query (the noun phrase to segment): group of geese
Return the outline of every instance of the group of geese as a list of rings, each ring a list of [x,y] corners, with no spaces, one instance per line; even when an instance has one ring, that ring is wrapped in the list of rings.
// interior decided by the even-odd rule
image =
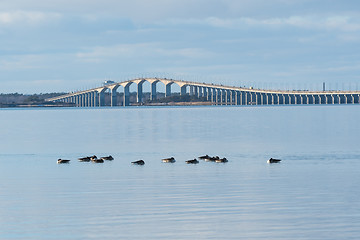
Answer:
[[[90,156],[78,158],[78,161],[81,162],[91,162],[89,161],[96,163],[102,163],[106,160],[110,161],[115,159],[111,156],[111,155],[103,157],[97,158],[97,156],[95,155],[91,156]],[[59,164],[65,163],[69,163],[70,161],[71,160],[63,159],[58,159],[57,162]]]
[[[108,161],[114,160],[114,159],[111,155],[103,157],[97,158],[97,155],[92,155],[94,156],[90,156],[78,158],[78,161],[83,162],[89,162],[91,161],[95,163],[102,163],[107,160]],[[198,159],[208,162],[224,163],[228,162],[227,158],[221,158],[218,156],[212,157],[208,155],[206,155],[198,157]],[[174,157],[169,157],[171,158],[166,158],[162,159],[162,162],[167,163],[175,163],[176,161]],[[185,161],[186,164],[197,164],[200,162],[195,158],[190,160]],[[131,162],[132,164],[137,165],[142,165],[146,164],[144,160],[139,160],[137,161]],[[58,164],[69,163],[70,161],[71,160],[63,159],[58,159],[57,162]],[[271,158],[266,162],[271,163],[278,163],[282,160],[278,159],[275,159]]]

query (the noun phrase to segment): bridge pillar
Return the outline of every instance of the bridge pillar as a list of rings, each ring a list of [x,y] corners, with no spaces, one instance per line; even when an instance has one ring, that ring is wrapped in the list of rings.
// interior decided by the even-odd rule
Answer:
[[[235,105],[240,105],[240,92],[239,91],[235,91]]]
[[[98,93],[96,90],[93,94],[93,97],[94,107],[99,107],[99,98]]]
[[[218,90],[220,91],[220,105],[223,105],[224,101],[224,94],[222,89]]]
[[[198,98],[201,98],[202,96],[202,87],[198,86]]]
[[[157,91],[156,86],[157,82],[156,81],[152,83],[151,84],[151,100],[156,100],[157,96]]]
[[[165,85],[165,97],[167,97],[171,96],[171,87],[172,83],[169,83]]]
[[[205,100],[208,100],[207,89],[207,87],[202,87],[203,91],[202,89],[203,95],[201,96],[207,99]]]
[[[261,105],[261,93],[255,93],[256,99],[256,105]]]
[[[99,107],[105,106],[105,93],[103,90],[99,92]]]
[[[295,104],[295,96],[294,95],[290,95],[289,93],[288,98],[289,96],[289,104]]]
[[[77,95],[73,96],[74,98],[74,102],[76,107],[78,107],[79,106],[78,101],[78,96]]]
[[[207,95],[206,98],[207,96],[207,101],[211,101],[211,88],[208,87],[207,90]]]
[[[216,104],[215,105],[217,104],[217,89],[216,88],[212,88],[212,102]]]
[[[194,87],[195,86],[191,85],[189,87],[189,92],[190,96],[194,95]]]
[[[143,101],[143,82],[139,82],[137,85],[137,103],[142,103]]]
[[[196,86],[194,86],[193,90],[194,88],[194,95],[197,97],[199,97],[198,92],[198,87]]]
[[[86,106],[86,107],[90,107],[91,105],[91,95],[89,91],[87,94],[86,92],[86,103],[87,101]]]
[[[281,101],[280,94],[275,94],[276,98],[275,99],[277,105],[280,105],[281,103]]]
[[[215,94],[216,97],[215,100],[217,106],[220,102],[220,96],[219,98],[220,93],[220,89],[216,89],[216,93]]]
[[[285,103],[285,101],[284,94],[278,94],[279,100],[279,105],[284,105]]]
[[[89,92],[88,94],[89,102],[89,107],[93,107],[93,92]]]
[[[124,96],[123,102],[123,106],[129,106],[130,104],[130,85],[126,85],[125,87],[124,85],[124,93],[123,98]]]
[[[117,105],[117,88],[114,88],[110,90],[111,92],[111,107],[113,107]]]
[[[183,85],[185,86],[181,86],[180,90],[180,94],[181,96],[185,96],[186,94],[186,89],[187,85]]]
[[[245,94],[242,90],[240,93],[240,99],[239,99],[240,101],[240,105],[244,105],[245,99]]]

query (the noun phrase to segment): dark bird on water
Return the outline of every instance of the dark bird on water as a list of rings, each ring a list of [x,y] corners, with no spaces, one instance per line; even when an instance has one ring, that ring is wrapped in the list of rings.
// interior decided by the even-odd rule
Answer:
[[[215,162],[215,161],[220,159],[220,157],[218,156],[213,157],[208,156],[208,157],[203,159],[207,162],[211,161],[209,162]]]
[[[114,159],[110,154],[109,156],[103,157],[101,157],[101,159],[106,160],[114,160]]]
[[[192,159],[194,160],[187,160],[186,163],[189,164],[197,164],[200,162],[196,159]]]
[[[266,162],[269,163],[278,163],[282,160],[279,159],[275,159],[271,158]]]
[[[225,158],[216,159],[215,162],[220,163],[225,163],[229,161],[224,157]]]
[[[211,157],[209,155],[205,155],[203,156],[197,157],[202,160],[209,158]]]
[[[162,159],[162,162],[167,163],[174,163],[176,161],[174,157],[172,157],[168,158]]]
[[[58,164],[67,163],[71,162],[69,161],[71,160],[59,159],[57,161]]]
[[[90,160],[93,162],[96,163],[102,163],[105,161],[102,159],[94,158]]]
[[[77,159],[81,162],[89,162],[91,159],[91,157],[87,156],[88,157],[83,157]]]
[[[139,165],[143,165],[146,163],[142,160],[138,160],[138,161],[131,162],[132,164]]]

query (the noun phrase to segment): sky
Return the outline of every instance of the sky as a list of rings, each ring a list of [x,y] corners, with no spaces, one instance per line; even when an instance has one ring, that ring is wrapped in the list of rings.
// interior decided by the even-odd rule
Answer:
[[[299,89],[309,89],[321,87],[325,81],[327,89],[360,90],[360,1],[356,0],[183,0],[101,0],[0,0],[0,93],[35,93],[76,91],[100,86],[104,80],[122,81],[139,77],[164,77],[192,81],[215,83],[234,86],[252,86],[260,88]]]

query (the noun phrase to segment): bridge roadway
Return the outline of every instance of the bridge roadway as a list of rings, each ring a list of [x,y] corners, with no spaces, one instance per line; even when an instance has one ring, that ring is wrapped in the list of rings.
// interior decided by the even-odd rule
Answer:
[[[110,92],[111,106],[116,106],[117,102],[117,90],[121,85],[123,88],[123,106],[130,106],[130,84],[137,84],[137,103],[143,103],[143,82],[149,82],[151,86],[151,91],[150,96],[151,100],[155,100],[157,96],[157,83],[160,82],[165,85],[165,97],[171,96],[171,84],[177,84],[180,88],[180,95],[190,94],[199,97],[204,97],[209,101],[216,105],[277,105],[300,104],[360,104],[360,91],[296,91],[266,90],[238,87],[227,86],[178,80],[162,78],[140,78],[111,84],[83,91],[74,92],[56,97],[47,99],[47,101],[73,103],[79,107],[99,107],[105,105],[105,93],[108,89]]]

